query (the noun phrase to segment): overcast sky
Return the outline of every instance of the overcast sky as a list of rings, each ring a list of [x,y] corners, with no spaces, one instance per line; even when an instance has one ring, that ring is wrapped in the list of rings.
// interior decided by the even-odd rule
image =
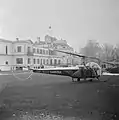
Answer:
[[[52,32],[51,34],[59,39],[63,39],[67,40],[68,43],[78,51],[79,49],[85,45],[87,40],[90,39],[95,39],[99,41],[101,43],[108,42],[114,44],[119,43],[119,0],[0,0],[0,37],[3,38],[13,40],[17,37],[21,39],[32,39],[34,42],[39,35],[43,40],[45,35],[46,35],[48,31],[48,28],[51,24],[52,28]]]

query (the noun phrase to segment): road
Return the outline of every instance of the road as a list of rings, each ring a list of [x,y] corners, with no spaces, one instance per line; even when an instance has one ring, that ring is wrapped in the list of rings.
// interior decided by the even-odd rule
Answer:
[[[75,120],[73,119],[79,120],[77,119],[86,120],[103,120],[118,119],[119,110],[118,105],[119,107],[119,77],[117,76],[109,76],[109,75],[101,77],[101,82],[96,81],[90,82],[89,81],[85,82],[72,83],[70,78],[68,77],[57,76],[53,75],[33,74],[32,79],[24,80],[26,81],[21,81],[10,75],[0,77],[0,82],[1,84],[5,83],[9,83],[3,88],[5,89],[1,89],[0,98],[0,104],[3,105],[3,102],[6,108],[2,113],[1,111],[0,118],[3,120],[10,120],[14,118],[13,113],[17,114],[22,110],[25,114],[26,110],[30,115],[33,111],[47,111],[52,114],[55,115],[59,114],[64,117],[65,120],[67,119],[70,120],[70,119]],[[107,82],[102,82],[105,81]]]

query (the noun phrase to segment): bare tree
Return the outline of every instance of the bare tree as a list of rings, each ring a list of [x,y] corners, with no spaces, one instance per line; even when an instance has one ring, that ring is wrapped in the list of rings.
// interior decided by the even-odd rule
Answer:
[[[82,53],[80,54],[83,54],[87,56],[96,57],[100,59],[101,56],[103,52],[102,53],[102,48],[100,44],[95,40],[88,40],[86,46],[83,48],[82,48],[80,52]],[[98,62],[100,65],[100,61],[98,61],[95,59],[91,59],[87,58],[86,60],[85,58],[85,63],[90,62]],[[82,61],[84,61],[83,59]]]
[[[119,61],[119,44],[116,44],[115,49],[115,58],[118,63]]]
[[[119,44],[116,44],[115,48],[114,45],[107,43],[103,43],[105,44],[101,45],[95,40],[88,40],[88,41],[85,47],[80,50],[80,53],[85,55],[88,56],[98,57],[100,59],[104,61],[110,61],[108,62],[112,61],[116,61],[119,62]],[[92,59],[91,61],[93,61]]]
[[[113,61],[115,56],[115,50],[113,45],[106,43],[104,45],[103,43],[102,52],[103,50],[102,55],[102,59],[108,61]]]
[[[88,40],[88,41],[85,47],[81,49],[81,53],[87,56],[90,56],[97,57],[97,55],[99,55],[101,48],[99,44],[96,40]]]

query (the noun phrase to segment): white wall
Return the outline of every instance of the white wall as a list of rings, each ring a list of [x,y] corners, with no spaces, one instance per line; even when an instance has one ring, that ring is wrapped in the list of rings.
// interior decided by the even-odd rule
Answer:
[[[26,54],[27,48],[26,46],[28,45],[25,43],[14,43],[13,48],[14,53],[15,55],[20,54]],[[18,46],[21,46],[21,52],[18,52],[17,49]]]
[[[27,63],[28,57],[23,55],[24,56],[20,55],[16,55],[15,57],[14,55],[14,65],[16,65],[16,59],[19,58],[23,58],[23,64],[18,64],[21,65],[27,65]]]
[[[11,70],[11,66],[13,63],[13,57],[12,56],[0,55],[0,70],[4,70],[2,71],[7,70]],[[8,65],[6,65],[6,60],[8,63]]]
[[[8,64],[11,65],[13,64],[13,60],[12,56],[0,55],[0,65],[6,65],[6,61],[8,61]]]
[[[9,43],[5,42],[0,42],[0,54],[6,54],[6,45],[7,47],[7,54],[11,55],[12,53],[12,47],[13,49],[12,43],[7,42]]]

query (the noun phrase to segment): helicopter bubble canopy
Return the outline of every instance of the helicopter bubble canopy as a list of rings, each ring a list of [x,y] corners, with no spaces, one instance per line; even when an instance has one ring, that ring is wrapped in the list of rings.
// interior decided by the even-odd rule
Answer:
[[[98,69],[97,70],[98,75],[101,75],[102,71],[101,73],[101,68],[97,63],[93,62],[90,62],[86,64],[86,67],[94,68]]]
[[[94,68],[100,68],[98,69],[102,68],[96,63],[94,62],[90,62],[86,64],[87,68],[89,65],[89,67]]]

